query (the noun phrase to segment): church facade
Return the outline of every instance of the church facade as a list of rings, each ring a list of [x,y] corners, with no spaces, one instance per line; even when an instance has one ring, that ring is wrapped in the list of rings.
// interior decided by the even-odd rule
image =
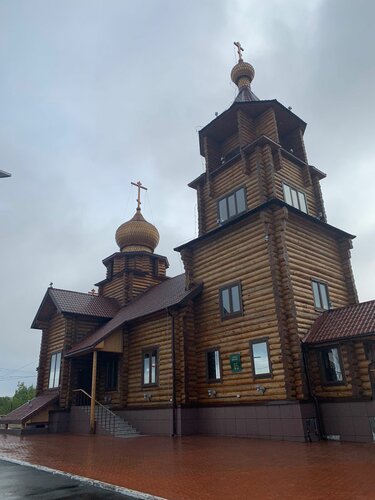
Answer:
[[[199,132],[200,153],[205,159],[206,171],[188,185],[197,191],[199,237],[175,249],[182,257],[185,273],[173,278],[167,277],[168,259],[154,252],[160,238],[157,229],[143,218],[140,206],[142,184],[138,183],[138,207],[133,218],[119,227],[115,237],[120,250],[103,260],[107,276],[97,284],[99,292],[87,294],[49,287],[31,327],[42,330],[36,399],[1,420],[7,427],[20,422],[25,429],[48,428],[56,432],[70,432],[137,433],[173,435],[210,434],[304,441],[325,438],[358,441],[375,441],[375,300],[359,304],[350,261],[353,235],[328,224],[320,184],[325,174],[308,163],[303,139],[306,123],[276,100],[259,100],[250,88],[255,69],[243,60],[239,48],[239,60],[230,74],[239,91],[233,104]]]

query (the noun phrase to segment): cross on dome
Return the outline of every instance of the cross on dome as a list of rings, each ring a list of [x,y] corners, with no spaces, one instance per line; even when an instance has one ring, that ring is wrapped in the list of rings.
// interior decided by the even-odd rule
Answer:
[[[147,191],[147,188],[143,186],[141,182],[139,180],[137,183],[133,182],[130,183],[138,188],[138,195],[136,200],[137,202],[137,211],[139,211],[142,209],[140,208],[141,202],[141,189],[143,189]]]
[[[242,61],[242,53],[244,50],[241,45],[241,43],[237,41],[238,42],[234,42],[234,44],[237,48],[238,55],[239,61],[239,62]]]

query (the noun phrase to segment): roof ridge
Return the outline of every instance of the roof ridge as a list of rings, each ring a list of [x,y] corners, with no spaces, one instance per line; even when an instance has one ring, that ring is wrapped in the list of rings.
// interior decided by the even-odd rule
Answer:
[[[355,308],[363,305],[371,303],[375,303],[375,299],[374,299],[366,301],[353,304],[349,304],[349,305],[336,308],[326,311],[322,314],[326,314],[328,315],[330,313],[337,312],[341,311],[345,309]]]
[[[71,290],[57,288],[51,287],[47,289],[49,290],[53,290],[66,292],[88,296],[97,298],[101,298],[113,300],[111,297],[105,297],[101,295],[92,295],[91,293],[87,292],[82,292]]]

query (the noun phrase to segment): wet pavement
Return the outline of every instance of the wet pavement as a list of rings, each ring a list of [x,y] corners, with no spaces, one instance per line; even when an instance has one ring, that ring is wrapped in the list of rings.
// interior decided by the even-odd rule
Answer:
[[[19,436],[0,435],[0,456],[9,457],[45,466],[174,500],[244,499],[269,500],[297,499],[332,500],[375,499],[375,444],[326,442],[310,443],[296,443],[281,441],[254,440],[243,438],[193,436],[180,438],[156,437],[139,437],[135,439],[118,439],[102,436],[52,435]]]
[[[90,500],[109,499],[107,500],[129,499],[129,497],[86,484],[70,478],[50,473],[25,466],[0,460],[0,498],[10,500],[23,500],[26,498],[34,498],[39,500],[74,499]]]

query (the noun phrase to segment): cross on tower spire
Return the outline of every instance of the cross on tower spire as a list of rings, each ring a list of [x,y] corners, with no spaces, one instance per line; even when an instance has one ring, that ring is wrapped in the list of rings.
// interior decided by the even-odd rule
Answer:
[[[133,182],[130,183],[138,188],[137,204],[137,211],[140,211],[141,209],[141,189],[143,189],[147,191],[147,188],[143,186],[141,182],[139,180],[137,183]]]
[[[242,53],[244,50],[242,47],[240,42],[234,42],[234,44],[237,48],[238,55],[239,61],[239,62],[242,61]]]

